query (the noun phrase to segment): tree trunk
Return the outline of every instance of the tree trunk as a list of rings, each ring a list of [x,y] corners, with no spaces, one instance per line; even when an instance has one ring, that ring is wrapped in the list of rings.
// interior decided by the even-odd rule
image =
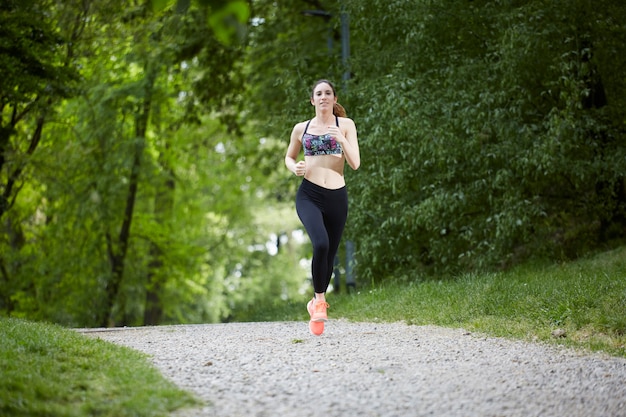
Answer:
[[[19,180],[27,162],[23,162],[14,167],[8,166],[7,169],[8,174],[6,182],[0,195],[0,220],[10,208],[15,200],[20,188],[14,189]],[[3,301],[0,308],[9,313],[13,310],[14,306],[11,297],[15,290],[14,286],[11,281],[11,276],[20,265],[11,265],[7,266],[5,259],[0,259],[0,274],[2,278],[2,293]],[[15,250],[19,250],[25,243],[25,238],[20,224],[13,224],[12,219],[7,219],[4,223],[5,232],[7,235],[10,246]],[[11,122],[10,127],[0,127],[0,170],[5,167],[6,159],[5,153],[8,147],[11,134],[15,129],[15,125],[18,120],[14,114]],[[45,115],[41,114],[37,119],[34,131],[30,139],[26,155],[31,156],[36,149],[42,138],[43,127],[45,123]]]
[[[162,269],[164,264],[163,251],[159,243],[153,240],[150,244],[150,261],[148,267],[143,321],[145,325],[157,325],[162,322],[163,314],[162,292],[168,279]],[[162,168],[163,176],[159,176],[154,203],[154,218],[163,230],[170,230],[174,207],[175,175],[167,160],[170,148],[166,133],[163,138],[164,146],[158,158],[158,162]],[[153,106],[153,121],[156,131],[161,132],[160,106]]]
[[[107,232],[107,247],[111,271],[111,276],[106,288],[105,312],[100,319],[100,327],[115,327],[115,319],[114,308],[122,282],[126,257],[130,239],[130,233],[137,193],[143,153],[145,148],[146,135],[152,102],[152,91],[157,71],[149,67],[146,71],[146,81],[143,102],[135,120],[135,146],[129,182],[129,187],[122,222],[117,240],[113,241],[111,234]]]
[[[0,197],[0,220],[12,204],[11,199],[15,200],[15,195],[12,195],[14,186],[19,179],[25,167],[24,162],[15,167],[9,174],[3,191]],[[33,133],[29,142],[29,146],[26,152],[26,156],[31,156],[34,152],[40,142],[42,135],[43,127],[45,123],[45,117],[43,114],[38,117]],[[8,144],[10,133],[14,128],[14,124],[10,130],[5,128],[0,131],[0,142],[1,150],[0,163],[1,161],[0,170],[5,162],[4,149]]]
[[[162,252],[157,243],[152,242],[150,252],[152,260],[149,265],[148,278],[148,284],[146,288],[146,301],[144,313],[144,325],[156,325],[160,323],[162,319],[163,309],[161,296],[161,292],[167,279],[162,268],[164,263],[162,257]],[[155,199],[155,218],[165,230],[169,230],[168,224],[171,220],[174,206],[174,193],[175,189],[174,174],[170,168],[166,168],[167,177],[157,192]],[[160,158],[163,165],[167,163],[162,160],[165,158]],[[167,152],[168,147],[164,148]]]
[[[160,248],[154,243],[151,243],[150,255],[152,259],[149,265],[149,269],[147,278],[148,282],[146,288],[144,315],[143,319],[144,325],[159,325],[162,319],[163,309],[161,295],[163,278],[161,269],[163,265]]]

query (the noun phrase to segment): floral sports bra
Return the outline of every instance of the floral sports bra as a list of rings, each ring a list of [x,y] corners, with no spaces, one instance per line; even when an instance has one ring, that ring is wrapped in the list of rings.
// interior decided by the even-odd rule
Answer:
[[[342,148],[340,143],[337,143],[335,139],[328,134],[318,135],[313,135],[307,132],[310,123],[310,119],[306,125],[302,139],[302,142],[305,156],[333,155],[342,153]],[[338,117],[336,116],[336,125],[339,127]]]

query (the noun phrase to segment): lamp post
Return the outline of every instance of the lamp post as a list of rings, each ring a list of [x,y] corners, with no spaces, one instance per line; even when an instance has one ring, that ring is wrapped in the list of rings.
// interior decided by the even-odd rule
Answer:
[[[329,22],[332,17],[331,13],[321,10],[306,10],[302,11],[303,16],[319,17],[323,18],[327,23],[328,27],[327,40],[327,44],[329,55],[332,55],[333,46],[332,27]]]
[[[350,78],[349,62],[350,54],[350,39],[349,20],[349,16],[345,10],[344,6],[342,6],[341,15],[340,13],[341,21],[341,33],[342,55],[342,63],[344,70],[342,79],[344,92],[348,91],[347,90],[347,85]]]
[[[342,77],[342,87],[344,94],[347,90],[347,83],[350,78],[349,64],[350,52],[350,41],[349,20],[349,16],[344,7],[342,6],[340,14],[341,30],[341,61],[344,71]],[[329,54],[332,54],[333,45],[332,28],[330,24],[330,20],[333,16],[332,13],[322,10],[306,10],[301,13],[306,16],[319,17],[324,18],[328,24],[327,44],[329,52]]]

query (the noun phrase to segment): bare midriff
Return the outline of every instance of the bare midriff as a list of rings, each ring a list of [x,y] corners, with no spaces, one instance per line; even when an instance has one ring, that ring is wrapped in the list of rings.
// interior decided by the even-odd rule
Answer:
[[[345,186],[345,181],[343,171],[345,160],[343,153],[336,155],[325,155],[307,156],[305,157],[306,167],[306,172],[304,177],[309,181],[315,184],[328,189],[338,189]]]

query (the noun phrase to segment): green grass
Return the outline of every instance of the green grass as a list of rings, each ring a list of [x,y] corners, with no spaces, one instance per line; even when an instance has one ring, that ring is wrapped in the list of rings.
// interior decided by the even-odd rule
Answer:
[[[445,279],[418,279],[408,282],[388,280],[379,285],[359,287],[357,292],[350,294],[329,294],[327,298],[331,305],[329,312],[332,318],[344,318],[355,321],[378,321],[383,322],[404,321],[409,324],[447,326],[500,337],[562,344],[593,351],[603,351],[611,355],[626,357],[626,246],[571,263],[550,265],[524,265],[508,272],[484,274],[471,274]],[[251,317],[260,320],[308,320],[304,305],[305,299],[273,306]],[[566,330],[566,337],[556,338],[550,333],[557,329]]]
[[[197,400],[168,381],[150,364],[147,356],[136,351],[97,339],[87,337],[55,325],[43,324],[8,318],[0,318],[0,416],[100,416],[122,417],[165,416],[176,409],[197,404]]]

